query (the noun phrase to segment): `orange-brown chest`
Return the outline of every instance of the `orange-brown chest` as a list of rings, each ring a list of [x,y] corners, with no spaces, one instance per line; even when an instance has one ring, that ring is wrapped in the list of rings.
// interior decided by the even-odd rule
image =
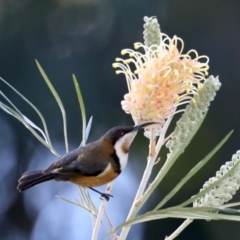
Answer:
[[[112,166],[109,162],[109,164],[105,171],[97,176],[84,176],[80,175],[72,177],[70,181],[74,183],[83,187],[94,187],[98,186],[103,185],[114,180],[119,174],[113,170]]]

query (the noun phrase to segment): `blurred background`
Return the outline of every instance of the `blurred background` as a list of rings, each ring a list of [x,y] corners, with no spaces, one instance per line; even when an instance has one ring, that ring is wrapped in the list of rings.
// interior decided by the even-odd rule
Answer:
[[[34,60],[38,60],[48,75],[63,101],[67,115],[70,150],[78,147],[81,140],[81,117],[71,74],[75,73],[79,81],[85,102],[88,120],[93,115],[93,122],[89,141],[97,139],[112,126],[133,124],[131,117],[121,110],[120,102],[127,91],[126,83],[123,75],[117,76],[111,66],[115,58],[120,56],[120,51],[124,48],[132,48],[134,42],[142,42],[143,16],[156,16],[161,26],[161,30],[170,36],[176,35],[184,39],[186,52],[193,48],[201,55],[208,55],[210,59],[210,74],[219,75],[222,86],[210,108],[207,118],[192,142],[164,180],[143,210],[151,210],[177,182],[215,146],[230,130],[235,129],[233,136],[214,157],[166,206],[172,206],[180,203],[197,193],[205,181],[212,177],[224,162],[230,160],[233,153],[240,149],[240,43],[240,0],[203,0],[199,1],[185,0],[144,0],[120,0],[43,0],[39,1],[21,0],[0,0],[0,76],[6,80],[37,106],[46,119],[53,144],[62,155],[65,151],[64,146],[61,114],[55,101],[39,72]],[[79,199],[77,186],[66,183],[51,182],[40,185],[21,194],[16,189],[18,179],[23,172],[46,167],[55,160],[55,156],[35,139],[33,135],[19,122],[0,110],[0,240],[43,240],[90,239],[92,226],[91,218],[85,210],[56,198],[57,194],[70,200]],[[126,217],[146,164],[146,158],[148,150],[148,141],[140,133],[134,142],[127,168],[114,183],[113,198],[108,204],[108,213],[116,226],[122,223]],[[199,239],[203,240],[210,239],[227,240],[230,234],[232,240],[240,239],[240,223],[225,221],[194,221],[177,239],[182,240]],[[166,219],[133,226],[128,239],[162,239],[173,232],[184,221],[180,219]],[[0,81],[0,89],[22,112],[36,124],[41,126],[40,121],[35,112],[8,87]],[[162,152],[162,163],[155,166],[154,175],[158,171],[165,159],[166,152]],[[97,207],[100,202],[98,195],[90,192]],[[240,201],[240,192],[234,196],[234,201]],[[104,237],[104,230],[100,235]]]

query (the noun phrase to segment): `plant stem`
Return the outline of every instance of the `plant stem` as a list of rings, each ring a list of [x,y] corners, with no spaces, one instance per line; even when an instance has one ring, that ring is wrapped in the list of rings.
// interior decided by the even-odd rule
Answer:
[[[155,149],[155,154],[151,156],[151,151],[152,147],[151,146],[151,141],[150,143],[149,152],[149,156],[145,170],[140,184],[136,195],[132,205],[126,221],[130,220],[133,216],[134,217],[140,208],[139,208],[138,204],[142,197],[147,184],[151,175],[153,166],[154,166],[156,159],[160,151],[162,146],[165,142],[164,140],[166,132],[170,123],[172,119],[172,115],[166,122],[164,127],[158,140]],[[125,240],[130,230],[131,226],[126,226],[128,227],[124,227],[120,235],[119,239],[124,240]],[[150,140],[154,138],[152,130],[151,133]]]
[[[91,240],[97,240],[97,239],[99,232],[100,227],[104,213],[107,201],[106,198],[103,198],[103,199],[100,206],[96,221],[94,226]],[[105,193],[110,194],[111,190],[113,186],[113,182],[110,182],[107,187]]]
[[[148,159],[146,168],[144,172],[144,174],[136,195],[129,213],[126,221],[135,216],[137,208],[137,204],[143,194],[152,171],[157,155],[156,153],[154,156],[150,156],[150,153]],[[132,226],[126,226],[128,227],[124,227],[120,235],[120,239],[123,240],[125,240],[128,234],[131,227]],[[159,140],[158,141],[159,143]]]
[[[193,221],[193,219],[189,219],[189,218],[187,219],[173,232],[170,236],[165,238],[165,240],[171,240],[175,238]]]

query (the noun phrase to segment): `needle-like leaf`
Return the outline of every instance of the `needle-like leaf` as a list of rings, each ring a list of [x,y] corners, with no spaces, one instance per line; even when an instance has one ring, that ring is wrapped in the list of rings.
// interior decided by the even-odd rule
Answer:
[[[49,88],[58,104],[62,114],[63,122],[63,126],[64,136],[66,151],[67,153],[69,150],[68,146],[67,129],[67,123],[65,110],[62,102],[58,94],[48,77],[38,61],[36,59],[36,63],[39,70],[42,76]]]
[[[192,169],[190,171],[175,187],[171,190],[169,194],[167,194],[164,198],[155,208],[155,210],[159,209],[160,208],[177,193],[187,181],[191,178],[207,163],[213,156],[224,144],[229,138],[233,132],[232,130],[231,132],[227,134],[224,138],[211,152],[207,154],[207,156],[203,159]]]

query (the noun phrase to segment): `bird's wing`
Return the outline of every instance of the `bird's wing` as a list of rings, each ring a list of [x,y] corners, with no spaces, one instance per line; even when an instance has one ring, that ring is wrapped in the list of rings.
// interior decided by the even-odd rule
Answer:
[[[64,155],[51,165],[43,172],[47,173],[51,173],[62,174],[71,175],[80,174],[86,176],[96,176],[102,173],[106,168],[108,164],[106,161],[102,161],[102,159],[99,159],[97,148],[99,146],[97,146],[92,145],[91,148],[82,147],[74,150]],[[93,161],[92,157],[97,158]]]

